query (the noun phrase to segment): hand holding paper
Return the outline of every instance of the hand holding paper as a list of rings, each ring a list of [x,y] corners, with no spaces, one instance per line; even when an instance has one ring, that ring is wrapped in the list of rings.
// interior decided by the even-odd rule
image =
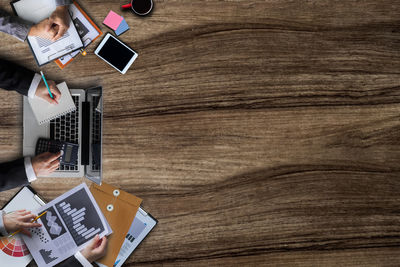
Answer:
[[[81,252],[81,253],[88,261],[92,263],[92,262],[97,260],[100,259],[106,255],[106,251],[108,242],[106,235],[102,238],[100,238],[98,234],[92,240]]]

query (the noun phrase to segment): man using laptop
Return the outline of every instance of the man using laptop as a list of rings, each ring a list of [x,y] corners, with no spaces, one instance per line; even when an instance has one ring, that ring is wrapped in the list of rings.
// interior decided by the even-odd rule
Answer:
[[[24,42],[28,35],[31,36],[41,36],[49,39],[53,41],[57,40],[65,34],[69,27],[69,22],[68,5],[72,4],[72,0],[47,0],[50,2],[55,1],[56,6],[55,10],[49,18],[42,21],[37,24],[32,23],[24,20],[15,16],[10,15],[6,12],[0,9],[0,31],[11,35]]]
[[[32,158],[28,157],[15,160],[10,162],[0,163],[0,191],[7,190],[16,187],[25,185],[37,179],[37,176],[42,176],[51,173],[58,168],[60,153],[55,154],[49,153],[44,153]],[[60,92],[57,88],[54,81],[48,81],[49,86],[55,99],[51,98],[48,93],[47,88],[41,79],[41,76],[29,70],[5,60],[0,60],[0,88],[8,90],[14,90],[21,94],[31,97],[38,96],[53,104],[57,104],[61,96]]]

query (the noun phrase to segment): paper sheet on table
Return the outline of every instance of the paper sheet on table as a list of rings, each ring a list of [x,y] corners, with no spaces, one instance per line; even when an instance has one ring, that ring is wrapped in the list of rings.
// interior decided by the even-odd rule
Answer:
[[[114,267],[121,267],[124,263],[134,251],[137,247],[145,238],[156,225],[157,221],[148,213],[141,208],[140,207],[125,238],[125,240],[120,250],[117,258],[115,264],[114,262]]]
[[[69,28],[65,34],[60,38],[53,42],[44,36],[28,36],[29,43],[39,65],[45,64],[66,54],[74,51],[84,46],[71,18]],[[21,0],[13,3],[13,6],[18,16],[30,22],[37,23],[49,17],[56,8],[54,1],[42,0]]]
[[[97,233],[102,237],[111,233],[111,231],[105,218],[89,190],[87,186],[83,183],[55,199],[37,210],[36,213],[40,214],[47,211],[38,221],[43,227],[29,229],[33,237],[23,236],[25,243],[39,267],[48,267],[53,266],[71,256],[85,247]]]
[[[99,36],[99,32],[92,24],[82,13],[76,5],[75,1],[74,3],[70,5],[69,10],[74,24],[82,41],[83,41],[84,47],[86,47],[95,39]],[[68,62],[74,57],[79,54],[79,51],[75,51],[75,52],[65,55],[59,58],[61,64],[65,65]]]

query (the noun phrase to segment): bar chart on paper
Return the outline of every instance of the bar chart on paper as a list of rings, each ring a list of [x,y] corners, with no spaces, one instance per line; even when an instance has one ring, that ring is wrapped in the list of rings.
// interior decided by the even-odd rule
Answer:
[[[77,246],[79,246],[83,244],[92,238],[98,233],[102,232],[104,229],[95,209],[87,195],[83,189],[68,197],[63,201],[56,204],[57,209],[73,238]]]

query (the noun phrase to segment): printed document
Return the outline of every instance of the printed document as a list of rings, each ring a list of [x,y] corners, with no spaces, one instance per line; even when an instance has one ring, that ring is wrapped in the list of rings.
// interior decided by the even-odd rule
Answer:
[[[70,20],[69,29],[63,36],[54,42],[44,36],[28,36],[28,40],[32,50],[39,65],[42,65],[76,50],[84,46],[71,18]],[[13,3],[13,6],[18,16],[30,22],[37,23],[49,17],[56,8],[54,1],[42,0],[21,0]]]
[[[84,45],[84,47],[87,47],[99,34],[99,33],[95,28],[89,21],[76,6],[75,4],[71,4],[69,7],[70,15],[71,13],[72,20]],[[78,54],[79,54],[79,51],[75,51],[67,55],[65,55],[59,58],[62,64],[65,64]]]
[[[84,248],[97,233],[101,237],[108,235],[112,232],[105,218],[93,197],[87,186],[83,183],[55,199],[37,210],[36,213],[39,215],[47,211],[38,221],[43,227],[29,229],[33,237],[22,236],[25,243],[39,267],[48,267],[53,266],[73,255],[78,251]]]

